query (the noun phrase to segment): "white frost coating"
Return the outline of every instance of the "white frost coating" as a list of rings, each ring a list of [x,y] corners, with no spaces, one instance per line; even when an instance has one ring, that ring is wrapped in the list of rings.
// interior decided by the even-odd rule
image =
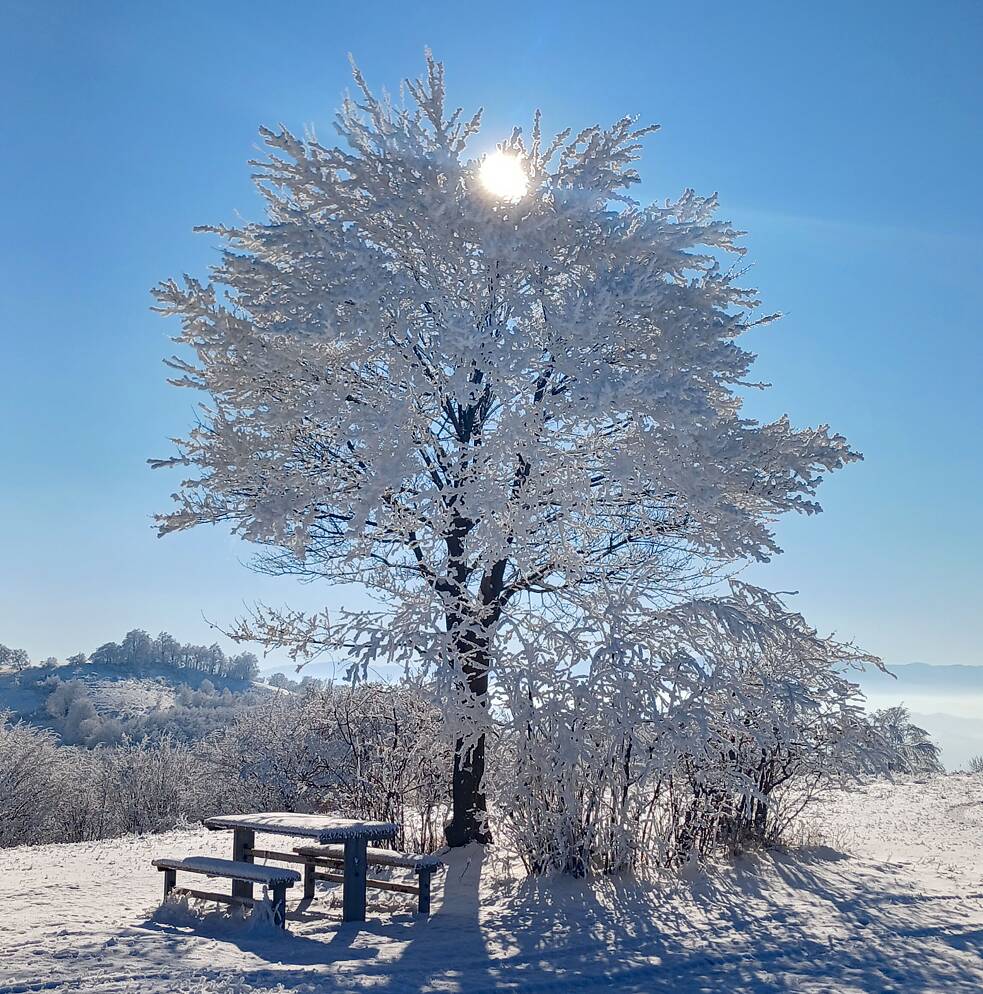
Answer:
[[[204,820],[203,824],[210,829],[229,829],[242,828],[270,834],[314,838],[323,843],[361,837],[368,839],[387,839],[395,837],[399,827],[392,823],[368,822],[331,816],[282,812],[262,812],[251,814],[216,816]]]
[[[207,284],[193,278],[165,282],[154,292],[161,312],[181,319],[174,384],[203,391],[207,401],[174,457],[157,463],[183,469],[174,510],[158,519],[162,534],[214,522],[265,548],[258,568],[272,574],[365,585],[379,608],[305,614],[261,607],[231,630],[234,638],[288,649],[298,661],[322,653],[347,654],[354,678],[383,663],[423,670],[438,698],[460,757],[452,828],[466,842],[484,812],[485,736],[514,745],[519,760],[497,767],[507,790],[498,810],[528,811],[530,824],[543,824],[541,780],[555,785],[554,756],[581,792],[581,754],[630,785],[678,755],[685,767],[760,749],[717,749],[720,734],[756,735],[762,672],[785,666],[786,644],[812,652],[804,621],[788,639],[784,605],[745,585],[714,601],[714,582],[748,560],[765,561],[779,551],[773,525],[784,513],[817,513],[816,491],[825,475],[861,457],[826,425],[798,430],[786,415],[763,424],[742,410],[755,356],[743,344],[746,333],[770,317],[755,318],[756,292],[741,285],[739,231],[717,216],[717,199],[686,190],[675,200],[642,205],[631,197],[646,128],[629,118],[544,138],[538,114],[528,137],[516,129],[499,147],[519,160],[529,188],[515,200],[493,197],[480,181],[481,161],[465,151],[481,124],[446,107],[443,67],[429,58],[425,78],[407,82],[405,103],[375,97],[356,68],[357,99],[347,99],[336,121],[339,147],[281,129],[261,131],[270,157],[255,166],[268,217],[261,222],[209,228],[227,245]],[[613,838],[639,822],[629,809],[608,832],[612,799],[621,806],[625,785],[606,775],[582,819],[565,803],[551,837],[571,839],[575,867],[584,824]],[[760,789],[742,767],[734,771],[749,802]],[[717,795],[712,768],[699,797]],[[602,742],[585,741],[582,714]],[[704,666],[706,642],[721,666]],[[824,666],[835,646],[815,646]]]
[[[188,872],[200,873],[210,876],[234,878],[272,885],[281,882],[295,883],[300,880],[300,874],[296,871],[284,868],[203,856],[196,856],[181,859],[169,858],[161,858],[153,861],[154,866]]]

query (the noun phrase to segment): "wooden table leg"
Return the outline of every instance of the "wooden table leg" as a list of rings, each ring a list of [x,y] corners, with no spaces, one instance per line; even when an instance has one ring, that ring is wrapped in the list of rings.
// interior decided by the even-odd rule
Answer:
[[[315,879],[316,865],[313,857],[306,857],[304,865],[303,890],[303,895],[304,899],[309,900],[315,898]]]
[[[417,873],[419,887],[418,904],[418,913],[422,915],[429,915],[431,906],[431,889],[430,887],[432,871],[430,868],[420,868]]]
[[[233,860],[243,862],[253,862],[253,857],[245,852],[247,848],[253,848],[255,843],[255,832],[248,828],[233,828]],[[232,896],[253,899],[253,884],[248,881],[232,880]]]
[[[350,838],[345,840],[344,845],[343,921],[364,921],[366,905],[366,876],[367,842],[366,838]]]

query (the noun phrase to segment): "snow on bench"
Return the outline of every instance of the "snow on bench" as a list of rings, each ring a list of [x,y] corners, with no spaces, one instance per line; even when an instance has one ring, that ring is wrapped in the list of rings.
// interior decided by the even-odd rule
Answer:
[[[251,897],[222,894],[176,886],[176,872],[181,871],[265,885],[272,893],[272,907],[274,924],[280,928],[285,928],[285,891],[301,879],[297,871],[281,867],[261,866],[248,862],[200,856],[181,858],[162,858],[153,860],[151,864],[164,873],[164,899],[173,893],[227,904],[251,906],[256,903]]]
[[[366,847],[366,864],[412,869],[419,879],[417,885],[373,879],[366,879],[366,886],[379,889],[418,895],[418,913],[430,914],[430,878],[433,873],[443,867],[443,863],[438,856],[406,854],[372,847]],[[345,865],[345,849],[342,845],[296,846],[293,852],[303,859],[305,865],[304,880],[304,899],[314,898],[315,881],[319,879],[335,883],[344,881],[344,873],[332,872],[318,872],[317,867],[336,867]]]
[[[249,862],[243,862],[202,856],[179,859],[165,858],[153,860],[153,865],[161,869],[177,870],[233,879],[245,880],[270,886],[281,883],[289,887],[301,879],[301,875],[296,871],[285,868],[259,865]]]

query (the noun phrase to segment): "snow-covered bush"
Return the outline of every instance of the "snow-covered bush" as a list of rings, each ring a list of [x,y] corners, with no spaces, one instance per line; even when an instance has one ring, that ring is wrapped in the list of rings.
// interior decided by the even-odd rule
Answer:
[[[55,737],[51,733],[37,729],[23,723],[12,723],[6,715],[0,714],[0,847],[46,840],[52,810],[56,803],[56,784],[51,772],[57,764],[58,754]]]
[[[452,753],[439,713],[431,698],[416,687],[373,684],[315,690],[309,695],[313,729],[321,741],[332,743],[333,776],[327,796],[339,810],[354,810],[362,817],[394,822],[401,827],[396,846],[417,851],[432,851],[443,844],[443,832],[450,801],[446,772]]]
[[[260,708],[239,716],[231,725],[203,745],[203,753],[212,768],[211,779],[232,805],[244,810],[341,811],[354,816],[395,822],[400,828],[397,845],[429,852],[437,847],[447,809],[447,788],[443,775],[449,749],[443,737],[438,714],[425,695],[408,688],[369,684],[356,687],[308,686],[306,694],[280,694]]]
[[[945,770],[940,759],[941,751],[939,746],[932,741],[927,731],[913,723],[908,709],[900,705],[873,712],[869,717],[870,725],[890,751],[889,769],[894,772],[918,775],[941,773]]]
[[[493,755],[494,810],[503,818],[508,843],[519,852],[531,873],[558,870],[578,875],[647,864],[680,865],[725,846],[777,840],[790,818],[818,792],[851,778],[888,769],[889,754],[864,721],[859,688],[846,677],[845,668],[878,662],[851,646],[821,637],[776,597],[754,587],[733,582],[728,595],[696,599],[658,613],[634,611],[624,604],[611,613],[599,650],[577,666],[579,636],[568,629],[541,654],[536,646],[520,647],[499,669],[506,677],[495,714],[500,724],[500,745]]]
[[[69,709],[74,702],[86,697],[85,685],[81,682],[76,680],[62,681],[58,676],[53,676],[44,681],[44,685],[50,690],[45,703],[45,710],[52,718],[63,722],[67,718]]]
[[[54,733],[7,720],[0,721],[0,846],[51,841],[81,841],[131,832],[156,832],[212,814],[240,810],[328,811],[395,822],[400,826],[399,846],[421,850],[437,849],[448,808],[445,768],[450,750],[431,699],[417,689],[390,686],[324,687],[308,682],[305,694],[280,694],[255,707],[235,712],[226,726],[200,741],[186,742],[166,734],[115,745],[90,748],[60,745]],[[67,706],[66,718],[80,701],[80,697]],[[78,722],[80,736],[85,732],[86,717]]]
[[[979,774],[983,774],[983,754],[977,755],[970,758],[967,769],[969,773]]]

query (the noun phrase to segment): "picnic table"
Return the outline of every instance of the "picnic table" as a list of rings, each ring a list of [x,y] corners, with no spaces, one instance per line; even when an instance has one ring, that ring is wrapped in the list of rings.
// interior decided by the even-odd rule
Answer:
[[[391,840],[396,836],[398,828],[395,824],[347,819],[333,816],[279,812],[256,813],[216,816],[205,819],[203,823],[209,830],[231,830],[233,834],[232,861],[253,862],[257,856],[293,862],[305,862],[298,854],[255,849],[255,833],[259,833],[316,840],[319,845],[342,843],[344,848],[343,921],[364,921],[366,905],[367,849],[369,841]],[[252,898],[253,882],[246,880],[233,880],[233,897]]]

